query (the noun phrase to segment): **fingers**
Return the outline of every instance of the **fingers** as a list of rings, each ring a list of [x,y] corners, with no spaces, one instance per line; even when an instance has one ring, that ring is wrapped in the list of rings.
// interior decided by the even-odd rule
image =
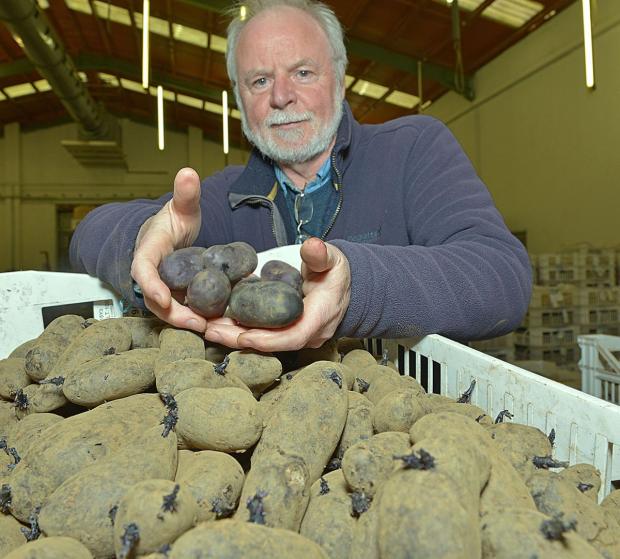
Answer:
[[[302,260],[302,267],[305,267],[307,272],[315,272],[319,273],[325,271],[331,267],[328,252],[328,246],[320,238],[313,237],[303,242],[300,252]]]
[[[145,303],[148,309],[160,319],[176,327],[193,330],[202,334],[207,327],[207,322],[205,318],[193,312],[190,308],[183,305],[174,299],[170,300],[168,307],[161,307],[155,300],[148,298],[145,294]]]
[[[147,253],[138,251],[135,255],[131,267],[131,276],[141,288],[145,300],[151,301],[161,309],[169,309],[171,302],[171,295],[169,289],[160,279],[157,267]]]
[[[200,180],[198,174],[192,168],[183,168],[176,174],[174,182],[174,187],[172,204],[174,208],[174,212],[181,217],[193,217],[200,212],[199,199],[200,201]]]

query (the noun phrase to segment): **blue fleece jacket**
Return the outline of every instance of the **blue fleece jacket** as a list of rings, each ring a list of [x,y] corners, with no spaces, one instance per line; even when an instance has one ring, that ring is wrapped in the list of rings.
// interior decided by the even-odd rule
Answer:
[[[336,336],[400,338],[437,333],[462,341],[499,336],[517,328],[528,306],[531,288],[531,270],[527,254],[521,243],[509,232],[488,191],[453,135],[444,124],[428,116],[408,116],[378,125],[359,125],[346,105],[331,158],[339,196],[338,206],[322,237],[337,246],[348,258],[352,276],[350,304]],[[281,192],[277,187],[273,165],[255,150],[245,167],[231,166],[203,181],[201,197],[202,227],[195,243],[199,247],[245,240],[259,251],[294,242],[294,228]],[[156,200],[136,200],[126,203],[111,203],[93,210],[79,225],[71,241],[70,256],[75,270],[100,277],[137,306],[129,272],[135,240],[140,226],[172,197],[170,193]]]

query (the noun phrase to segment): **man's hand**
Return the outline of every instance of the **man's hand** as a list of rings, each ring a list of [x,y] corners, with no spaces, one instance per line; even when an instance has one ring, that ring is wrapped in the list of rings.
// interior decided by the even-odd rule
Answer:
[[[278,351],[295,350],[305,347],[317,348],[332,337],[345,314],[349,304],[351,279],[349,265],[345,255],[335,246],[325,243],[317,238],[309,238],[301,247],[303,287],[304,295],[304,312],[298,321],[288,327],[277,329],[250,329],[237,325],[233,320],[226,318],[210,320],[205,335],[206,340],[236,348],[251,348],[261,351]]]
[[[145,222],[138,233],[131,270],[131,275],[142,290],[146,307],[163,320],[177,327],[191,329],[202,333],[206,328],[206,320],[175,300],[169,289],[160,279],[158,269],[161,259],[176,249],[191,246],[198,234],[201,226],[200,195],[200,180],[194,169],[184,168],[177,173],[174,182],[173,197],[160,211]]]

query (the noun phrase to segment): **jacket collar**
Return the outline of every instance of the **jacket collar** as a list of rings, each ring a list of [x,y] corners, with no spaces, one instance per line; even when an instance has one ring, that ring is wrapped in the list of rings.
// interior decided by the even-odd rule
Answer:
[[[276,180],[272,160],[264,156],[257,149],[253,147],[249,160],[240,176],[231,186],[230,193],[234,194],[268,196]],[[336,163],[341,170],[344,166],[347,152],[352,141],[353,126],[355,122],[348,102],[343,101],[343,115],[338,129],[336,141],[333,149],[336,159]]]

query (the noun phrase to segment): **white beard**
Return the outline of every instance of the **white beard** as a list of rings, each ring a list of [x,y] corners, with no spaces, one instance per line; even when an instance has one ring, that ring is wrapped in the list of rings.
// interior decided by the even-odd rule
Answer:
[[[332,117],[324,127],[317,121],[314,112],[308,111],[298,113],[290,111],[274,109],[259,126],[259,131],[250,129],[242,103],[238,103],[241,115],[242,129],[247,139],[265,156],[282,165],[290,165],[304,163],[311,160],[326,151],[336,134],[342,117],[343,110],[341,98],[335,96]],[[270,125],[302,121],[309,121],[312,129],[312,134],[303,144],[293,147],[280,146],[273,138],[276,134],[285,141],[300,141],[304,139],[305,131],[299,128],[288,130],[273,130]]]

